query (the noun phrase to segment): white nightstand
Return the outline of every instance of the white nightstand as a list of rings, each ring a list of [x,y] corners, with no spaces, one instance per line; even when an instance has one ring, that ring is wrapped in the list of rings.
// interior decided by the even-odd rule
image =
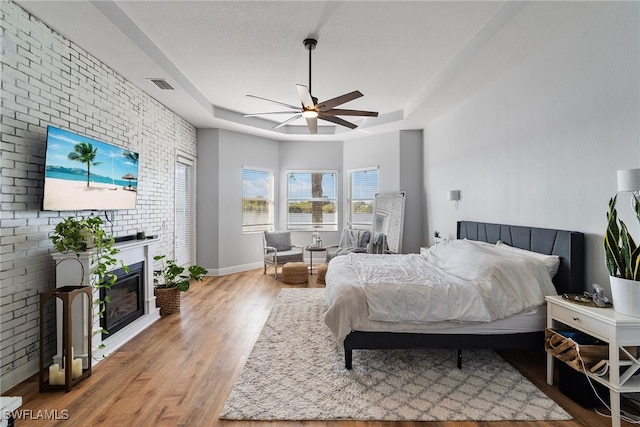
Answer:
[[[640,346],[640,318],[625,315],[617,312],[610,308],[594,308],[575,304],[565,300],[560,296],[547,296],[547,328],[554,328],[554,322],[560,322],[570,327],[609,343],[609,359],[610,367],[608,376],[598,376],[588,373],[591,380],[602,384],[610,390],[610,396],[612,415],[612,426],[617,427],[621,426],[620,417],[620,393],[640,393],[640,375],[633,376],[640,368],[640,360],[634,359],[634,363],[628,367],[623,367],[621,372],[619,362],[620,348]],[[547,384],[553,385],[553,372],[554,356],[547,352]]]

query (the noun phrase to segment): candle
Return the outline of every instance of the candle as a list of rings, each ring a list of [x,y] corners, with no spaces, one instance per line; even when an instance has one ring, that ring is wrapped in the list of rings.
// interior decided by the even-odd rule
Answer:
[[[61,385],[65,385],[66,380],[65,375],[65,369],[60,369],[58,375],[58,380],[57,384]]]
[[[49,384],[52,385],[57,385],[58,383],[58,379],[59,365],[57,364],[53,364],[49,366]]]
[[[72,370],[73,379],[79,378],[82,374],[82,359],[80,358],[75,358],[77,359],[73,359],[73,368],[72,366],[73,372]]]

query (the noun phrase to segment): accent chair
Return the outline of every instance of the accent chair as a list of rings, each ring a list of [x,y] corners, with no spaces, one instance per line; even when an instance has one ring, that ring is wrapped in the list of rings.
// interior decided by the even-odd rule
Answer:
[[[278,266],[281,266],[288,262],[303,262],[304,250],[302,246],[296,245],[292,245],[291,240],[291,233],[288,231],[265,231],[263,235],[264,261],[264,275],[267,270],[267,265],[274,265],[275,269],[275,278],[278,279]]]

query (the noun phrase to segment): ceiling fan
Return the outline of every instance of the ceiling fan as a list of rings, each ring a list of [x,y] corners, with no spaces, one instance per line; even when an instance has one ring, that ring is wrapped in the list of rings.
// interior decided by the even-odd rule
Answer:
[[[311,91],[311,61],[312,51],[317,47],[317,40],[312,38],[308,38],[303,41],[305,47],[309,52],[309,87],[297,84],[297,90],[301,102],[301,106],[297,106],[253,95],[247,95],[247,96],[275,103],[291,109],[288,111],[279,111],[248,114],[243,116],[248,117],[273,114],[295,114],[283,122],[276,124],[272,129],[277,129],[301,117],[306,119],[309,130],[311,134],[317,134],[317,119],[328,121],[352,129],[356,129],[357,125],[341,118],[336,116],[358,116],[377,117],[379,112],[357,110],[341,109],[333,108],[363,96],[361,92],[357,90],[319,103],[317,98],[312,96]]]

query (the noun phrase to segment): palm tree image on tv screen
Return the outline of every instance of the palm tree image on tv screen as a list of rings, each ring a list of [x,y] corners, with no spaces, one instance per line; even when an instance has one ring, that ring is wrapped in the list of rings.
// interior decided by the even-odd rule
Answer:
[[[47,142],[43,206],[43,210],[76,210],[135,209],[138,180],[138,168],[139,158],[138,153],[57,128],[49,126],[47,132]]]

